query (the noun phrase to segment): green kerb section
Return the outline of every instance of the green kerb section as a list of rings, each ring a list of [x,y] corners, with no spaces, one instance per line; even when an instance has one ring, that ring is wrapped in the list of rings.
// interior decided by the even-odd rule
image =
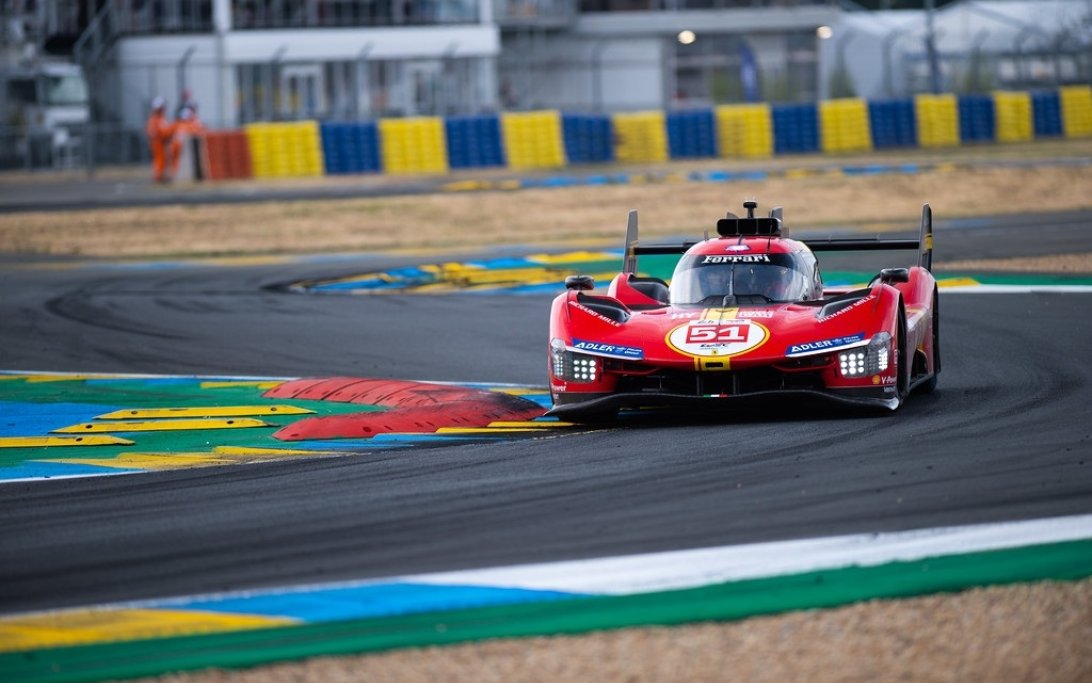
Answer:
[[[857,567],[719,584],[699,588],[617,597],[578,598],[519,605],[197,636],[15,653],[0,656],[0,679],[16,681],[91,681],[154,675],[166,672],[214,667],[239,668],[283,660],[475,641],[491,638],[583,633],[598,630],[704,621],[728,621],[801,609],[830,608],[871,599],[896,598],[959,591],[980,586],[1044,580],[1079,580],[1092,575],[1092,540],[1087,540],[894,563],[873,567]]]

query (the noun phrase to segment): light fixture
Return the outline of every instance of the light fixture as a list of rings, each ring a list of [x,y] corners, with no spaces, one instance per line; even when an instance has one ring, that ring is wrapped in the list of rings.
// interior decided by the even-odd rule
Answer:
[[[696,35],[694,31],[687,29],[679,32],[677,36],[677,39],[680,44],[687,45],[694,43],[696,39]]]
[[[816,34],[819,39],[824,40],[830,39],[833,35],[833,31],[831,27],[826,25],[822,25],[824,26],[819,26],[816,30]]]

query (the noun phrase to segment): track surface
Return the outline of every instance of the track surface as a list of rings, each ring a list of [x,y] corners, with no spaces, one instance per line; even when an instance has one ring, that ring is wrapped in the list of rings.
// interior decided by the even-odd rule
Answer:
[[[5,485],[0,496],[0,613],[191,593],[841,534],[1092,512],[1092,368],[1087,361],[1089,294],[945,294],[941,296],[944,368],[937,394],[915,397],[894,416],[819,415],[787,408],[781,415],[744,415],[717,421],[683,420],[511,443],[381,453],[350,458]],[[549,297],[465,296],[301,296],[262,289],[279,282],[398,266],[392,260],[362,259],[360,263],[239,268],[24,268],[0,261],[0,369],[321,376],[338,374],[413,379],[542,383]],[[1090,250],[1092,215],[1047,216],[1030,241],[1017,220],[938,228],[938,261]]]

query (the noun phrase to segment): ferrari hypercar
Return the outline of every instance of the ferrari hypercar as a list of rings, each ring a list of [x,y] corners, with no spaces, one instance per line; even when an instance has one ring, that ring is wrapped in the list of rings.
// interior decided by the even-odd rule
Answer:
[[[566,277],[566,290],[552,302],[548,348],[548,374],[553,406],[548,414],[577,421],[609,419],[619,410],[681,405],[715,409],[766,398],[802,397],[895,411],[913,391],[934,391],[940,367],[937,285],[932,274],[932,213],[928,204],[923,206],[918,239],[835,238],[819,240],[790,240],[780,207],[756,217],[757,202],[745,201],[746,218],[730,213],[716,221],[716,236],[679,243],[642,246],[638,240],[637,211],[630,211],[622,270],[610,283],[605,294],[595,293],[593,278],[581,275]],[[863,288],[825,288],[815,251],[916,250],[912,266],[883,268]],[[680,254],[670,282],[638,275],[638,257],[648,254]]]

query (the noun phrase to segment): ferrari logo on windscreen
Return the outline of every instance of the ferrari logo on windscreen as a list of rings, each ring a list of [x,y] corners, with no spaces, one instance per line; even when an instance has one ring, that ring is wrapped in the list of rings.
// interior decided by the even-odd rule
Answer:
[[[769,331],[762,325],[749,320],[728,320],[714,321],[700,320],[687,323],[673,328],[666,337],[667,344],[680,353],[693,356],[734,356],[754,349],[762,345],[769,338]]]

